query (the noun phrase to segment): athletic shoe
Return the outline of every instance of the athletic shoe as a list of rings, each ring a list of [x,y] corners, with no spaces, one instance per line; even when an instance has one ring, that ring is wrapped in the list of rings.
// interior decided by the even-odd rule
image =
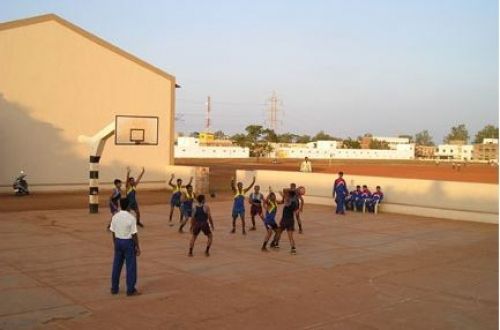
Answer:
[[[246,235],[246,231],[244,229],[242,232],[243,235]]]
[[[193,253],[191,252],[189,252],[188,255],[189,257],[193,257]]]
[[[269,252],[269,251],[266,247],[262,247],[261,250],[263,252]]]
[[[233,234],[235,233],[235,228],[234,228],[229,232]]]
[[[142,228],[145,226],[140,222],[139,222],[136,224]]]
[[[127,293],[127,296],[136,296],[141,295],[141,292],[140,292],[136,290],[132,291],[134,292]]]
[[[303,230],[301,229],[299,229],[299,234],[303,234]]]
[[[291,254],[293,254],[293,255],[297,254],[296,249],[294,246],[292,249],[291,247]]]
[[[117,290],[115,291],[111,289],[110,291],[112,295],[116,295],[120,292]]]
[[[205,256],[208,257],[210,256],[210,253],[207,251],[205,251]]]
[[[250,228],[250,231],[255,231],[256,229],[256,227],[254,226]]]

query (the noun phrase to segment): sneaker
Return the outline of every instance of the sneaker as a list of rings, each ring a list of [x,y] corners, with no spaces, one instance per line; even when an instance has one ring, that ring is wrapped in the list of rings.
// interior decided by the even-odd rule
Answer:
[[[209,251],[205,251],[205,256],[207,257],[211,256],[210,255]]]
[[[193,257],[193,253],[191,252],[189,252],[188,255],[189,257]]]
[[[299,232],[299,234],[303,234],[303,231],[300,227]]]
[[[142,228],[145,226],[140,222],[139,222],[136,224]]]
[[[235,228],[234,228],[229,232],[232,234],[236,233],[235,232]]]
[[[117,295],[119,292],[119,290],[115,290],[111,289],[110,291],[112,295]]]
[[[291,254],[293,254],[293,255],[297,254],[296,249],[294,246],[292,249],[291,247]]]
[[[268,252],[270,251],[266,248],[268,247],[262,247],[261,250],[263,252]]]
[[[244,229],[242,232],[243,235],[246,235],[246,231]]]
[[[256,227],[254,226],[250,228],[250,231],[255,231],[256,229]]]
[[[180,233],[184,233],[182,228],[179,228],[178,232]]]
[[[135,291],[128,293],[130,292],[127,292],[127,296],[137,296],[141,295],[141,292],[140,292],[136,290],[133,290]]]

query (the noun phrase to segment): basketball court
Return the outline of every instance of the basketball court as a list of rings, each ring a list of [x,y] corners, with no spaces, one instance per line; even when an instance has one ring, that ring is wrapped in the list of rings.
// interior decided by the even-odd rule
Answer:
[[[260,252],[264,231],[262,226],[243,237],[241,233],[229,234],[231,201],[212,202],[216,230],[212,254],[208,259],[202,254],[206,240],[201,234],[196,244],[193,258],[187,258],[189,234],[177,234],[177,227],[167,227],[168,205],[145,205],[141,211],[146,228],[139,230],[142,252],[138,261],[139,273],[138,288],[143,294],[138,297],[126,297],[123,284],[119,296],[109,294],[112,253],[111,235],[104,230],[110,217],[106,211],[89,216],[87,209],[0,213],[0,328],[97,329],[111,328],[226,329],[370,329],[435,328],[498,329],[498,226],[483,224],[403,216],[391,214],[349,214],[344,217],[334,217],[330,207],[307,205],[304,218],[305,234],[296,236],[298,255],[290,255],[287,239],[283,238],[280,251]]]

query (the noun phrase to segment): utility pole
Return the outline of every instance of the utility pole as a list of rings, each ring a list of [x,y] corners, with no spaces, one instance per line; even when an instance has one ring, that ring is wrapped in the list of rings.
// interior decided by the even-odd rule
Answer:
[[[275,91],[273,91],[272,96],[268,99],[270,106],[268,110],[269,114],[268,121],[269,126],[272,130],[276,132],[277,131],[278,123],[278,112],[280,111],[279,106],[280,101],[278,97],[277,96]]]
[[[211,104],[211,98],[212,97],[208,96],[206,106],[207,106],[206,111],[206,122],[205,129],[207,133],[210,132],[211,118],[210,120]]]

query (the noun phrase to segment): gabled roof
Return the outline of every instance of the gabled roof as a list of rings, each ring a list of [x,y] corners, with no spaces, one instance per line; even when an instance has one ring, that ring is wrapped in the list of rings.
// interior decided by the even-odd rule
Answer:
[[[16,20],[3,23],[0,23],[0,31],[5,30],[12,29],[35,24],[51,21],[54,21],[80,35],[105,48],[123,57],[128,59],[145,68],[169,80],[175,84],[175,77],[164,71],[115,46],[99,37],[81,28],[54,14],[47,14],[45,15],[36,16],[28,18]]]

